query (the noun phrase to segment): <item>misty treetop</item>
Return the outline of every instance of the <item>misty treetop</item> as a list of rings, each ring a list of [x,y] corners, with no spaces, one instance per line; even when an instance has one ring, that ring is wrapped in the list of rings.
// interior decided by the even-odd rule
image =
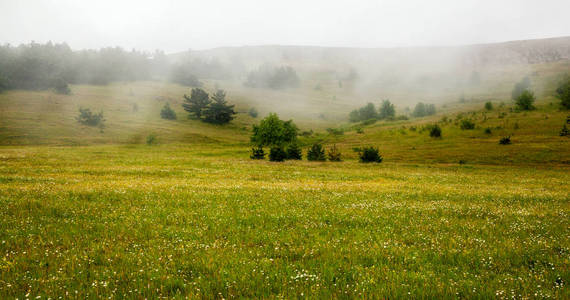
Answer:
[[[182,105],[185,110],[190,113],[190,117],[201,120],[205,122],[217,124],[224,124],[229,122],[234,119],[234,115],[237,114],[234,110],[234,105],[229,105],[225,99],[226,93],[222,90],[217,90],[210,99],[209,94],[200,88],[193,88],[190,96],[184,95],[184,102]]]
[[[247,81],[243,84],[246,86],[256,88],[269,88],[273,89],[290,88],[299,87],[300,80],[296,72],[292,67],[288,66],[274,67],[268,64],[264,64],[256,70],[252,71],[248,74]]]
[[[434,104],[425,104],[421,102],[420,102],[418,103],[417,103],[412,113],[413,117],[421,117],[433,115],[436,113],[436,108]]]
[[[373,103],[369,103],[357,110],[354,110],[349,113],[349,120],[352,122],[358,122],[379,119],[377,120],[391,119],[395,117],[395,106],[388,100],[383,100],[383,101],[378,110]]]

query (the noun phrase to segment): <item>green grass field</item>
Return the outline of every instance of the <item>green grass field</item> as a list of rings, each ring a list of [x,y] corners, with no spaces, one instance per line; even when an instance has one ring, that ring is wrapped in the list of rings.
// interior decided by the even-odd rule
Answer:
[[[302,131],[314,130],[316,134],[299,139],[305,150],[314,141],[337,145],[343,153],[344,162],[289,161],[281,163],[249,160],[251,126],[259,120],[242,113],[227,126],[211,125],[187,118],[180,104],[188,88],[157,82],[118,83],[107,86],[72,86],[73,95],[57,95],[49,91],[7,91],[0,96],[0,298],[217,298],[517,298],[569,298],[570,264],[570,138],[558,135],[569,113],[559,108],[557,99],[550,97],[548,81],[537,81],[537,111],[515,112],[507,94],[511,84],[484,91],[466,103],[459,103],[450,92],[435,116],[365,125],[346,123],[346,114],[368,99],[347,91],[335,91],[332,82],[322,91],[312,90],[313,81],[297,90],[270,91],[245,89],[234,82],[207,82],[207,90],[219,84],[228,89],[228,98],[241,113],[255,106],[263,116],[273,110],[285,118],[293,118]],[[104,131],[76,123],[79,106],[103,111],[107,120]],[[361,164],[352,148],[370,145],[379,147],[385,161],[380,164]],[[167,101],[177,111],[178,121],[161,120],[159,110]],[[421,128],[438,122],[443,131],[442,139],[433,139]],[[474,130],[460,130],[459,119],[471,119],[476,125]],[[513,145],[498,145],[500,137],[511,135]],[[157,136],[158,145],[145,145],[149,133]],[[547,77],[552,67],[533,66]],[[342,135],[327,134],[326,128],[343,129]],[[493,111],[483,110],[485,100],[494,103]],[[413,93],[399,97],[415,99]]]

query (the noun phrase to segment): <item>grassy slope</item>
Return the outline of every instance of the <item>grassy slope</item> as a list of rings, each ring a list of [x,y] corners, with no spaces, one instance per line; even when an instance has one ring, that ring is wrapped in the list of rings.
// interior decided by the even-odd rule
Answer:
[[[366,165],[355,162],[331,163],[290,162],[276,163],[250,161],[241,146],[172,145],[142,146],[35,147],[0,149],[0,254],[0,297],[71,295],[75,297],[144,297],[171,296],[234,297],[303,296],[331,298],[361,296],[399,298],[497,297],[502,298],[551,297],[563,299],[570,296],[566,284],[570,274],[568,229],[570,205],[567,168],[545,167],[445,166],[413,165],[389,163]]]
[[[154,82],[118,84],[105,87],[73,86],[73,95],[63,96],[47,92],[12,91],[0,94],[0,204],[0,270],[0,297],[76,295],[82,297],[184,296],[229,297],[307,296],[324,297],[382,296],[391,298],[414,297],[543,297],[568,298],[570,240],[568,236],[570,138],[557,136],[568,114],[550,103],[548,81],[534,81],[540,98],[536,112],[510,113],[509,83],[475,94],[474,101],[458,104],[450,91],[445,105],[436,116],[406,121],[382,122],[363,127],[364,134],[357,134],[353,125],[340,121],[347,111],[370,99],[353,91],[337,90],[333,81],[323,85],[323,90],[313,90],[313,81],[296,90],[271,91],[251,90],[230,82],[207,82],[208,90],[218,83],[242,112],[255,105],[262,114],[275,110],[285,117],[293,117],[303,130],[313,129],[320,133],[301,141],[307,144],[317,140],[339,145],[348,161],[340,163],[287,162],[278,164],[248,160],[249,127],[256,121],[243,113],[229,126],[215,126],[187,119],[179,104],[186,88]],[[454,121],[443,124],[443,139],[431,139],[420,127],[440,121],[444,115],[453,120],[460,114],[477,122],[476,130],[462,132]],[[108,125],[102,134],[98,129],[78,125],[74,119],[80,106],[104,110]],[[351,147],[378,145],[386,161],[379,165],[358,164]],[[159,110],[167,100],[178,114],[178,121],[160,120]],[[346,127],[345,135],[333,136],[323,134],[325,127]],[[547,78],[561,66],[532,66]],[[144,138],[154,132],[159,138],[159,146],[144,146]],[[514,145],[498,146],[498,138],[512,133]],[[496,109],[483,115],[483,102],[492,99]],[[485,127],[493,128],[490,136],[483,133]],[[400,95],[416,100],[417,94]]]

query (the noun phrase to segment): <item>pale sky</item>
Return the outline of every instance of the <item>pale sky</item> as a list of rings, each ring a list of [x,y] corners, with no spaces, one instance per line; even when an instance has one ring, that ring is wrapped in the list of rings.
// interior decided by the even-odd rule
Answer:
[[[156,1],[134,0],[0,0],[0,43],[16,45],[32,41],[41,42],[66,42],[74,49],[97,48],[109,46],[118,46],[128,49],[134,48],[149,51],[160,48],[168,53],[194,49],[202,49],[227,46],[262,45],[266,44],[359,47],[445,46],[564,36],[570,36],[570,0],[360,0],[291,0],[283,1],[261,0],[217,0],[189,1],[167,0]]]

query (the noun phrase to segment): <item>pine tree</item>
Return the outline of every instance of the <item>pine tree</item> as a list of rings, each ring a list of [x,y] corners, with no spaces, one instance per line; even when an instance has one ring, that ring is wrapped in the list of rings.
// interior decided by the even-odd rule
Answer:
[[[184,103],[182,105],[185,110],[193,115],[195,118],[200,119],[204,112],[204,111],[211,102],[207,93],[203,89],[199,88],[193,88],[191,92],[191,96],[184,95]]]
[[[234,115],[237,113],[234,110],[234,105],[228,105],[225,99],[226,93],[222,90],[217,90],[212,96],[212,101],[203,113],[205,118],[204,121],[206,122],[218,124],[224,124],[229,122],[234,119]]]

